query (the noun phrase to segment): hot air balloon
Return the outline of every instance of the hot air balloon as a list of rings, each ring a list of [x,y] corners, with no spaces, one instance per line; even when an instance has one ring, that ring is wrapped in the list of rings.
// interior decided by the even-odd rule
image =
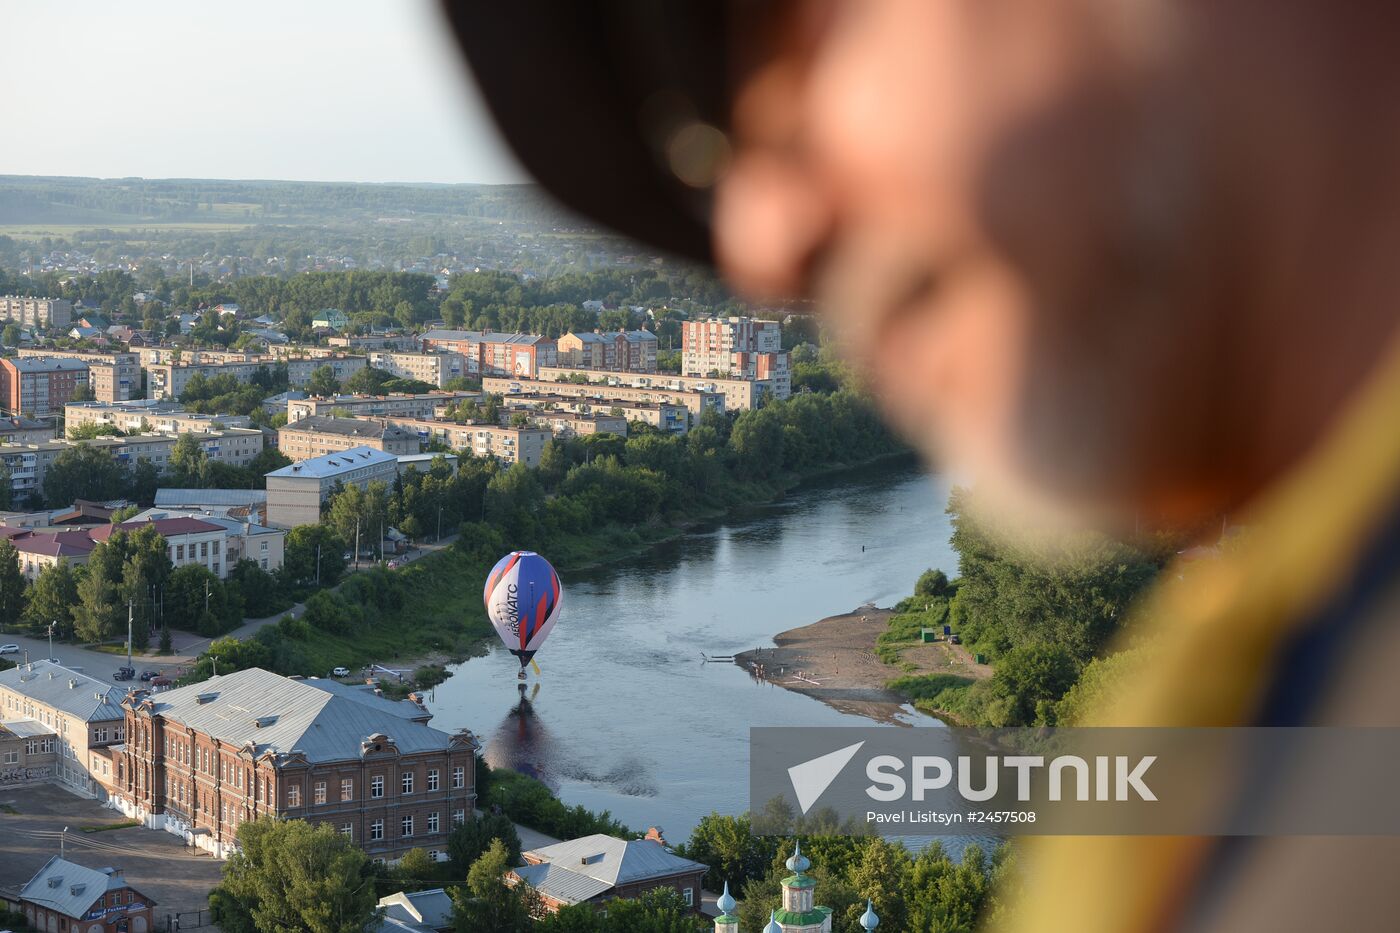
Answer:
[[[525,668],[548,636],[558,619],[562,608],[562,589],[558,575],[548,561],[536,553],[528,551],[515,551],[500,559],[489,573],[484,590],[484,599],[488,616],[505,645],[520,661],[522,678]]]

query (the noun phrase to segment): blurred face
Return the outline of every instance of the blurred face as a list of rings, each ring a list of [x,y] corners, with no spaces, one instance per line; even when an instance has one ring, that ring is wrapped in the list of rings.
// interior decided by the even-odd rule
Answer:
[[[1217,433],[1221,296],[1212,291],[1213,240],[1204,161],[1195,147],[1185,70],[1173,65],[1173,24],[1155,18],[1156,3],[1096,0],[837,0],[792,4],[766,29],[756,26],[733,112],[734,161],[718,190],[714,230],[722,269],[742,289],[760,297],[818,297],[834,332],[869,380],[890,420],[940,464],[1020,505],[1044,505],[1112,520],[1148,512],[1172,521],[1192,520],[1221,504],[1210,455]]]

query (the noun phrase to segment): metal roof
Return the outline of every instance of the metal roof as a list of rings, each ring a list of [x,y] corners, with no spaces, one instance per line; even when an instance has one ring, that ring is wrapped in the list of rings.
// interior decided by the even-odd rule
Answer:
[[[0,721],[0,732],[6,732],[18,738],[30,738],[39,736],[56,734],[56,730],[34,719]]]
[[[379,899],[378,906],[386,908],[385,918],[428,929],[447,929],[452,927],[454,906],[451,898],[442,888],[409,893],[399,892]]]
[[[686,871],[708,871],[708,866],[675,855],[653,839],[625,840],[604,834],[593,834],[533,850],[524,854],[531,858],[565,867],[570,871],[604,882],[611,886],[627,884],[646,879],[667,876]]]
[[[255,667],[142,698],[140,708],[169,721],[183,724],[235,745],[254,744],[256,754],[300,752],[313,762],[360,760],[362,741],[377,733],[389,736],[402,754],[448,749],[453,737],[414,719],[424,713],[408,700],[391,709],[391,701],[329,681],[290,679]]]
[[[111,868],[93,869],[53,856],[20,891],[20,898],[56,911],[71,918],[82,919],[100,896],[109,891],[131,887],[119,870]],[[155,903],[143,895],[141,908],[132,903],[131,908],[139,909]]]
[[[366,466],[397,462],[396,455],[364,446],[357,446],[346,450],[309,459],[269,472],[266,477],[301,477],[330,478]]]
[[[39,660],[0,672],[0,684],[35,701],[78,717],[86,721],[103,721],[123,719],[125,715],[120,705],[124,690],[85,674],[45,660]]]
[[[88,365],[85,361],[60,357],[49,357],[39,356],[35,357],[8,358],[4,361],[9,365],[13,366],[16,371],[22,373],[28,372],[33,373],[46,372],[88,370]]]
[[[541,342],[553,342],[541,335],[518,333],[506,333],[440,329],[434,329],[423,332],[418,340],[468,341],[482,343],[501,343],[529,345]]]
[[[530,885],[546,897],[568,904],[585,902],[611,889],[613,885],[552,863],[547,863],[518,867],[512,870],[522,881]]]
[[[307,416],[283,426],[281,430],[292,431],[308,431],[354,437],[361,437],[381,439],[416,439],[416,435],[396,426],[377,421],[323,416]]]
[[[196,506],[252,506],[266,504],[267,494],[265,490],[160,488],[156,492],[154,503],[155,507],[178,508],[192,508]]]

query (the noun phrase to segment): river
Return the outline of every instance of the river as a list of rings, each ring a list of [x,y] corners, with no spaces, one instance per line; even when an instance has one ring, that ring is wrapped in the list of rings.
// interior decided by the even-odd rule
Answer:
[[[887,607],[908,594],[921,571],[934,566],[954,577],[957,560],[949,545],[950,523],[944,512],[948,484],[902,463],[829,478],[800,487],[782,501],[691,532],[619,567],[566,575],[565,614],[538,657],[541,675],[530,674],[526,704],[519,701],[516,660],[499,647],[455,667],[451,678],[436,688],[429,702],[439,729],[471,728],[483,739],[487,761],[532,773],[553,787],[564,802],[610,812],[636,830],[659,824],[672,842],[684,841],[699,818],[710,812],[737,813],[747,809],[748,727],[869,724],[816,701],[754,680],[734,664],[702,663],[700,654],[723,655],[771,643],[776,633],[869,603]],[[909,707],[905,719],[912,725],[940,725]]]

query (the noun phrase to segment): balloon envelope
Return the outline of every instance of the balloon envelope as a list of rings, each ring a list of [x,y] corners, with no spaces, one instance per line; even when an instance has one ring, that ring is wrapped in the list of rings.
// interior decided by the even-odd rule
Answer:
[[[484,600],[488,616],[506,647],[520,659],[522,667],[528,663],[552,630],[559,617],[562,607],[562,589],[558,575],[548,561],[536,553],[528,551],[515,551],[502,558],[489,572],[484,590]]]

